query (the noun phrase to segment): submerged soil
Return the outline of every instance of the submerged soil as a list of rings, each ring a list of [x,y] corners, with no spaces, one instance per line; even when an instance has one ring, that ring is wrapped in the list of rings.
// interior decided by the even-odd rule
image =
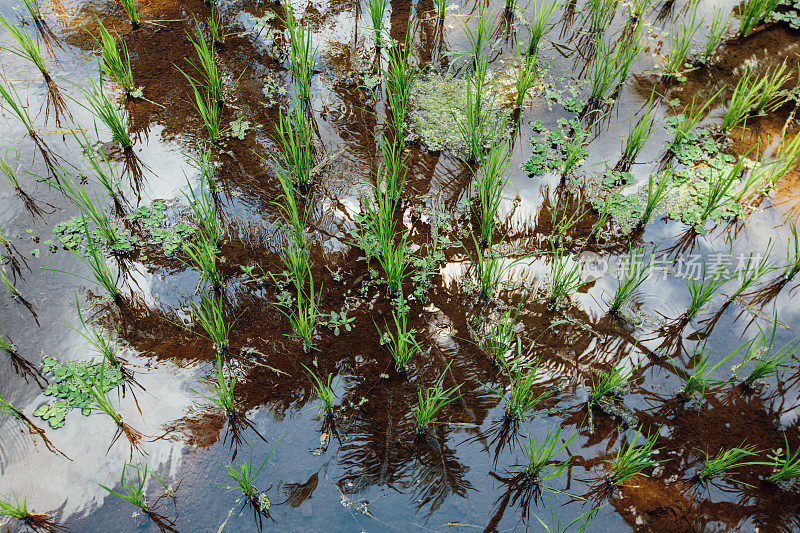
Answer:
[[[725,303],[736,282],[732,280],[695,319],[682,318],[688,302],[687,265],[723,263],[732,272],[749,253],[761,254],[771,241],[773,261],[783,266],[798,190],[797,168],[787,173],[747,216],[722,221],[705,233],[662,215],[645,227],[624,231],[610,223],[599,238],[590,234],[599,215],[590,200],[604,191],[597,182],[616,162],[629,126],[655,90],[657,125],[623,189],[646,186],[649,175],[662,171],[671,99],[703,101],[721,88],[726,101],[746,66],[797,65],[799,32],[782,23],[768,25],[750,37],[720,45],[713,64],[688,71],[685,80],[665,85],[657,71],[665,35],[672,34],[692,2],[654,2],[646,15],[647,48],[599,122],[581,115],[596,37],[587,29],[588,2],[570,1],[557,8],[538,60],[545,73],[522,105],[518,127],[508,129],[512,152],[493,244],[509,259],[520,258],[495,296],[481,300],[474,289],[470,234],[476,221],[466,201],[474,197],[475,169],[454,152],[431,150],[423,132],[413,131],[403,147],[408,180],[395,218],[418,258],[430,253],[435,234],[448,237],[424,297],[409,298],[409,322],[422,348],[400,374],[380,338],[395,309],[379,265],[355,245],[355,217],[373,183],[381,156],[377,138],[389,129],[385,83],[376,78],[387,57],[376,53],[366,6],[327,1],[293,5],[298,16],[311,24],[318,49],[311,103],[316,162],[325,161],[303,202],[308,208],[313,276],[323,314],[346,312],[352,329],[317,326],[314,351],[305,353],[280,305],[276,283],[286,239],[274,162],[279,149],[275,128],[292,88],[279,4],[246,0],[216,6],[230,33],[216,52],[228,91],[221,124],[250,121],[242,139],[227,134],[215,149],[218,212],[224,232],[220,247],[225,319],[231,324],[229,360],[236,377],[237,418],[229,419],[205,397],[216,359],[214,347],[191,318],[189,301],[199,301],[199,276],[180,253],[167,253],[142,221],[119,220],[143,244],[111,261],[124,292],[122,301],[108,302],[95,284],[68,274],[91,274],[52,234],[54,226],[75,216],[75,208],[58,191],[35,178],[48,172],[37,148],[11,114],[0,137],[6,158],[18,156],[22,186],[38,207],[31,208],[4,182],[0,189],[0,228],[7,239],[4,268],[22,297],[0,296],[1,329],[29,368],[9,356],[0,379],[0,394],[23,411],[69,459],[48,450],[42,438],[9,416],[2,419],[0,496],[25,495],[30,510],[46,513],[70,531],[248,531],[260,529],[353,531],[541,528],[540,520],[555,529],[596,508],[586,531],[790,531],[799,527],[800,498],[795,488],[767,483],[772,466],[746,465],[729,478],[701,482],[696,475],[707,455],[745,444],[755,447],[762,462],[777,448],[798,448],[798,360],[749,388],[728,381],[739,354],[713,371],[719,383],[688,403],[675,399],[685,377],[710,352],[710,368],[779,318],[775,346],[792,341],[800,325],[794,282],[781,283],[777,269],[758,287],[760,296]],[[140,99],[109,92],[125,110],[143,175],[132,180],[115,161],[129,212],[165,201],[168,225],[193,222],[183,191],[201,180],[188,158],[206,138],[184,71],[196,53],[186,34],[213,12],[197,0],[138,1],[142,25],[134,31],[115,2],[54,2],[44,5],[53,36],[51,64],[72,113],[71,125],[104,144],[111,137],[83,106],[87,74],[96,78],[95,15],[127,45]],[[52,429],[32,412],[51,399],[35,376],[45,355],[70,362],[94,356],[80,332],[76,299],[89,320],[120,341],[131,381],[111,397],[126,422],[144,434],[141,453],[132,452],[124,437],[111,444],[117,427],[107,416],[70,412],[63,428]],[[384,24],[392,40],[409,39],[412,60],[427,80],[439,75],[462,80],[468,70],[466,27],[474,29],[480,6],[453,4],[440,22],[430,2],[390,1]],[[510,374],[491,361],[483,347],[485,326],[519,305],[516,350],[524,362],[539,365],[533,394],[551,393],[514,432],[504,422],[504,404],[490,389],[508,391]],[[532,158],[535,121],[557,131],[560,120],[582,119],[589,131],[588,156],[569,181],[555,170],[532,176],[521,167]],[[728,154],[772,157],[782,135],[794,136],[795,100],[719,139]],[[665,264],[644,283],[622,319],[607,312],[617,267],[632,245],[653,247]],[[561,237],[567,251],[583,264],[584,285],[553,310],[543,298],[550,282],[551,237],[569,215],[586,212]],[[658,433],[656,457],[666,461],[612,489],[604,479],[622,439],[640,425],[643,434]],[[577,434],[558,459],[570,461],[562,476],[537,489],[521,480],[529,438],[540,444],[551,428],[562,427],[562,441]],[[636,422],[595,409],[591,431],[585,404],[594,379],[617,364],[634,370],[625,399]],[[161,472],[171,495],[154,478],[147,488],[154,515],[141,514],[99,486],[117,489],[125,462]],[[519,16],[502,17],[502,4],[487,8],[500,23],[492,38],[490,69],[502,73],[528,36]],[[413,413],[419,393],[436,384],[459,388],[460,398],[445,407],[424,437],[417,435]],[[251,458],[256,469],[276,446],[255,482],[270,503],[268,512],[255,513],[222,466]],[[74,137],[37,114],[37,130],[73,177],[85,166]],[[8,52],[2,53],[5,76],[28,94],[31,111],[46,103],[39,72]],[[325,418],[305,368],[335,377],[335,425]],[[620,4],[605,33],[612,41],[623,37],[627,8]],[[733,2],[700,2],[698,14],[710,21],[714,8],[732,11]],[[722,96],[703,117],[705,127],[720,122]],[[418,284],[408,276],[402,294],[413,294]],[[4,0],[0,10],[8,18],[16,6]],[[707,30],[704,25],[694,40],[698,48]],[[0,47],[12,44],[3,32]],[[797,85],[795,71],[785,86]]]

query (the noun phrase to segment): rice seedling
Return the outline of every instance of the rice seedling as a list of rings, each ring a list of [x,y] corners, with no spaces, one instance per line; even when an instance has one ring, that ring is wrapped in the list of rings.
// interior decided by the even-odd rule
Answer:
[[[702,451],[704,458],[704,465],[697,473],[698,478],[704,482],[713,479],[732,480],[734,475],[733,470],[749,466],[770,464],[759,461],[743,461],[743,459],[754,456],[758,453],[754,445],[745,445],[744,441],[740,446],[731,448],[726,450],[721,450],[713,457],[706,451]]]
[[[368,13],[372,24],[376,50],[380,50],[382,48],[384,39],[383,34],[383,19],[387,8],[389,4],[388,0],[365,0]]]
[[[670,147],[675,150],[682,145],[685,141],[694,139],[694,135],[692,131],[702,118],[705,112],[721,93],[722,89],[707,99],[702,106],[697,106],[697,96],[693,96],[690,104],[684,108],[683,112],[675,117],[671,124],[671,126],[674,131],[674,137]]]
[[[96,193],[92,201],[85,189],[77,184],[62,170],[62,175],[58,181],[45,180],[61,192],[76,206],[84,220],[90,220],[94,223],[99,234],[112,250],[123,250],[123,238],[102,207]]]
[[[212,5],[211,16],[206,19],[206,23],[211,41],[212,47],[218,45],[224,45],[228,35],[227,29],[227,25],[219,10]]]
[[[447,0],[434,0],[436,14],[440,20],[443,20],[445,17],[447,6]]]
[[[77,132],[73,131],[73,135],[80,146],[98,183],[103,187],[107,194],[113,201],[118,211],[122,211],[122,206],[124,202],[123,194],[120,187],[120,181],[118,177],[114,175],[114,171],[108,158],[103,150],[99,150],[99,155],[94,149],[83,131],[79,137]]]
[[[123,8],[130,22],[133,29],[138,29],[140,25],[140,20],[135,0],[120,0]]]
[[[800,348],[800,339],[791,340],[771,354],[774,344],[778,325],[777,314],[773,320],[772,332],[766,331],[746,345],[747,349],[742,363],[734,367],[736,378],[753,361],[753,365],[742,380],[742,384],[746,387],[752,387],[755,383],[790,366]]]
[[[69,247],[69,251],[88,267],[96,283],[103,287],[109,297],[117,303],[121,303],[121,291],[117,288],[115,279],[108,265],[102,252],[96,243],[92,234],[88,229],[85,218],[83,220],[83,231],[87,241],[82,255],[76,248]],[[89,281],[89,279],[76,274],[72,274],[82,279]]]
[[[398,146],[402,145],[404,134],[404,125],[406,117],[409,98],[412,86],[418,74],[417,68],[410,64],[407,51],[398,44],[389,48],[388,53],[388,62],[387,67],[384,71],[384,75],[387,81],[387,97],[391,112],[391,124],[394,134],[394,145]]]
[[[474,71],[483,70],[486,59],[484,55],[490,45],[491,37],[493,31],[492,14],[486,15],[485,8],[481,7],[476,20],[476,25],[474,30],[465,23],[461,23],[467,38]]]
[[[21,58],[32,62],[40,72],[45,80],[50,81],[51,77],[42,55],[38,38],[33,38],[24,30],[0,14],[0,25],[6,29],[15,43],[8,46],[2,47],[2,49]]]
[[[301,340],[304,352],[309,353],[314,348],[313,337],[315,328],[321,315],[318,307],[322,291],[322,286],[317,294],[315,293],[313,278],[309,271],[308,275],[310,287],[308,295],[305,295],[298,285],[298,290],[296,306],[294,310],[291,314],[281,310],[288,318],[297,337]]]
[[[127,47],[123,41],[118,42],[116,38],[108,31],[99,19],[95,17],[98,28],[100,38],[92,36],[97,46],[100,48],[102,61],[100,63],[102,73],[122,88],[126,97],[131,97],[131,94],[137,89],[134,84],[129,55]]]
[[[761,195],[765,193],[792,170],[800,159],[800,135],[796,135],[791,141],[785,142],[785,135],[783,135],[777,152],[781,154],[778,159],[767,166],[765,165],[767,172],[765,172],[763,180],[764,186],[761,191]]]
[[[587,107],[591,109],[598,108],[624,82],[631,67],[641,51],[641,45],[637,37],[631,42],[619,41],[612,50],[607,42],[599,36],[597,46],[593,69],[590,81],[590,93]]]
[[[195,19],[195,38],[189,35],[188,39],[192,44],[198,56],[198,61],[197,63],[187,58],[187,62],[199,72],[204,78],[204,85],[215,101],[218,107],[223,107],[225,102],[223,76],[216,62],[216,56],[213,47],[209,48],[204,37],[200,23]]]
[[[46,448],[52,452],[61,456],[69,460],[72,460],[53,445],[43,430],[35,425],[23,412],[3,397],[0,395],[0,414],[4,414],[12,417],[22,424],[29,433],[37,435],[41,438]],[[9,508],[9,502],[0,497],[0,516],[13,516],[8,511],[12,510],[13,505]],[[47,517],[44,515],[29,515],[27,519],[33,521],[37,519],[42,520]],[[33,523],[29,523],[30,527],[38,525]],[[15,354],[9,352],[14,358]],[[37,530],[36,526],[31,529]],[[24,509],[24,500],[22,505]],[[12,366],[14,361],[12,358]]]
[[[531,512],[531,514],[539,523],[543,528],[546,533],[567,533],[572,526],[576,526],[575,533],[583,533],[586,529],[588,525],[600,508],[601,507],[594,507],[583,513],[562,526],[561,519],[553,508],[548,495],[548,500],[551,526],[535,513]]]
[[[644,16],[646,11],[650,4],[650,0],[631,0],[628,4],[628,18],[631,23],[637,23],[642,20]]]
[[[438,413],[446,406],[461,397],[461,395],[455,395],[463,384],[447,389],[441,389],[441,380],[436,386],[427,388],[423,394],[422,389],[418,390],[418,403],[414,410],[414,416],[418,434],[423,434],[428,427],[430,423],[434,421]]]
[[[119,348],[116,339],[110,338],[105,335],[98,329],[93,327],[91,329],[85,322],[78,300],[77,293],[75,295],[75,302],[82,330],[71,326],[69,327],[81,335],[94,349],[103,359],[104,363],[112,367],[117,367],[122,363],[118,356]]]
[[[574,228],[589,212],[580,201],[574,207],[570,213],[570,207],[575,204],[570,196],[564,201],[563,210],[559,209],[557,203],[557,198],[554,203],[554,208],[551,214],[552,227],[549,238],[551,244],[560,245],[564,242],[568,232]]]
[[[19,420],[26,421],[27,417],[23,414],[21,410],[16,407],[7,400],[4,397],[0,396],[0,413],[13,417]],[[13,351],[13,346],[11,350],[4,349],[5,351],[9,352]],[[7,344],[8,344],[4,337],[0,337]]]
[[[205,399],[210,401],[220,409],[230,421],[236,418],[238,402],[235,396],[235,389],[237,378],[235,374],[226,375],[225,366],[222,354],[218,353],[214,371],[213,378],[207,381],[209,387],[213,395],[201,396]]]
[[[372,238],[377,246],[377,251],[371,251],[365,250],[366,253],[371,253],[387,262],[391,260],[391,255],[394,249],[393,244],[395,235],[394,224],[394,214],[396,203],[389,193],[389,187],[383,187],[382,183],[387,181],[386,173],[379,171],[376,185],[374,189],[374,199],[364,198],[363,213],[359,227],[363,240],[369,242]],[[396,284],[395,289],[400,286]],[[368,235],[370,239],[365,238]]]
[[[734,274],[739,280],[739,285],[735,291],[729,296],[729,301],[733,301],[751,288],[768,274],[779,268],[771,261],[770,254],[773,246],[770,238],[765,248],[763,254],[758,254],[750,253],[743,268]]]
[[[290,237],[295,243],[298,250],[306,248],[306,232],[307,212],[305,209],[301,210],[296,201],[294,191],[294,184],[291,177],[286,172],[279,170],[277,174],[281,188],[280,201],[273,202],[281,211],[285,220],[289,223],[290,229]]]
[[[732,16],[732,12],[726,16],[724,9],[719,9],[714,12],[701,52],[700,63],[705,64],[710,63],[718,46],[722,40],[723,36],[730,26],[730,21]]]
[[[222,231],[217,214],[216,204],[213,197],[206,191],[206,180],[201,179],[200,184],[199,193],[196,193],[189,183],[187,185],[188,193],[184,194],[188,202],[198,228],[209,242],[215,246],[219,244],[222,236]]]
[[[15,494],[13,494],[13,500],[0,497],[0,516],[4,516],[17,519],[23,521],[29,521],[34,515],[28,511],[25,497],[20,498]]]
[[[80,376],[76,375],[76,379],[80,380],[84,388],[88,394],[91,402],[87,408],[92,411],[103,413],[113,420],[117,427],[116,432],[109,446],[111,448],[121,435],[125,435],[131,445],[131,456],[134,449],[140,450],[138,443],[142,437],[141,433],[128,425],[114,407],[110,399],[108,392],[114,385],[109,383],[105,373],[105,362],[99,371],[90,382],[85,381]]]
[[[617,170],[623,171],[627,171],[643,149],[648,139],[654,130],[656,117],[653,112],[653,101],[649,101],[643,112],[636,122],[632,124],[624,143],[621,158],[616,167]]]
[[[389,201],[393,203],[397,201],[402,193],[406,180],[408,155],[402,156],[400,147],[395,143],[387,142],[384,137],[380,137],[379,143],[383,157],[383,161],[382,172],[379,171],[377,187],[379,190],[381,186],[381,180],[385,187],[385,191]]]
[[[197,270],[201,274],[202,282],[210,284],[215,292],[218,293],[222,287],[222,281],[220,273],[217,267],[218,251],[215,245],[203,235],[194,242],[187,242],[183,243],[183,251],[189,259],[188,264]]]
[[[701,347],[700,358],[697,363],[686,376],[684,382],[677,395],[679,400],[684,402],[688,402],[698,393],[700,393],[699,401],[702,402],[706,392],[709,388],[719,386],[729,382],[729,379],[721,380],[713,378],[715,371],[728,361],[735,354],[748,345],[744,345],[723,358],[716,364],[709,368],[710,364],[710,358],[713,352],[706,353],[706,348],[705,344]]]
[[[670,459],[655,460],[650,457],[659,451],[655,447],[659,433],[655,432],[645,437],[645,442],[640,446],[635,446],[642,433],[641,425],[632,437],[630,432],[622,438],[616,455],[613,459],[608,461],[611,468],[611,473],[607,479],[610,484],[616,486],[637,475],[642,475],[646,477],[645,471],[669,460]]]
[[[527,54],[526,51],[520,48],[518,51],[517,63],[518,63],[516,86],[515,109],[520,109],[524,101],[526,95],[530,89],[541,75],[541,70],[536,67],[536,55]]]
[[[526,24],[529,33],[528,35],[527,52],[529,56],[536,57],[542,39],[553,27],[549,21],[554,11],[558,4],[557,0],[534,0],[532,7],[533,11],[532,18]]]
[[[116,423],[120,427],[124,424],[122,417],[113,406],[108,395],[108,385],[104,370],[105,368],[104,363],[100,371],[91,382],[83,382],[90,395],[92,402],[89,408],[92,410],[104,413]],[[82,379],[79,375],[76,379]]]
[[[735,191],[732,195],[737,203],[741,204],[744,207],[755,207],[760,197],[771,189],[779,178],[777,168],[781,161],[777,160],[771,162],[761,161],[758,165],[748,170],[745,178],[741,180]]]
[[[392,295],[396,295],[400,293],[403,280],[412,273],[409,269],[412,259],[408,246],[407,235],[403,235],[397,243],[393,244],[391,239],[386,242],[381,242],[381,250],[378,256],[378,260],[385,274],[386,280],[389,290]]]
[[[281,163],[285,172],[290,176],[296,187],[305,192],[311,184],[313,165],[313,129],[310,118],[299,101],[293,98],[291,110],[285,113],[280,109],[278,122],[276,129],[282,153]]]
[[[39,0],[21,0],[31,18],[37,23],[44,23],[44,18]]]
[[[219,189],[216,180],[216,167],[212,150],[210,145],[201,143],[198,147],[198,152],[196,156],[188,156],[189,164],[195,168],[198,172],[200,181],[202,181],[209,192],[216,193]]]
[[[698,217],[697,230],[703,224],[722,206],[731,200],[730,193],[733,187],[745,169],[746,160],[746,156],[740,158],[735,165],[730,168],[727,173],[724,170],[714,169],[708,186],[708,189],[703,207]]]
[[[704,262],[700,278],[691,278],[685,283],[690,295],[690,302],[684,317],[690,319],[694,317],[707,306],[711,299],[717,294],[724,284],[728,282],[730,278],[725,273],[724,268],[718,268],[710,278],[706,279],[707,275],[706,265]]]
[[[490,322],[489,326],[484,328],[482,332],[483,339],[482,345],[493,362],[499,364],[505,364],[505,356],[511,348],[517,338],[517,334],[515,328],[521,307],[521,305],[514,309],[508,309],[502,313],[498,319]]]
[[[16,353],[16,349],[12,343],[4,335],[0,335],[0,351],[4,352],[8,354],[12,354]]]
[[[581,277],[581,266],[576,262],[571,260],[570,256],[565,253],[562,247],[557,247],[551,243],[552,255],[550,273],[550,286],[546,295],[546,299],[549,307],[556,308],[562,300],[572,292],[585,284]]]
[[[617,314],[625,303],[633,297],[641,286],[647,279],[654,265],[653,259],[654,251],[650,251],[649,256],[643,248],[640,247],[630,248],[628,256],[624,261],[622,267],[617,276],[618,284],[617,288],[610,302],[610,313]]]
[[[9,164],[5,157],[0,157],[0,173],[5,179],[13,189],[14,191],[18,193],[22,191],[17,174],[18,169],[19,171],[19,165],[16,170]]]
[[[480,299],[485,301],[491,299],[501,284],[504,273],[512,266],[521,259],[510,262],[506,262],[504,257],[493,248],[490,243],[486,247],[482,247],[473,233],[472,238],[475,251],[474,255],[468,252],[473,266]]]
[[[146,465],[141,469],[133,467],[136,472],[136,479],[126,479],[126,468],[132,465],[125,464],[123,467],[120,481],[121,491],[116,491],[104,485],[100,484],[101,487],[114,496],[133,505],[145,514],[149,514],[151,509],[146,496],[145,489],[148,478],[148,469]]]
[[[223,465],[226,472],[234,481],[247,501],[256,506],[262,511],[267,512],[269,508],[269,501],[263,493],[255,487],[255,481],[258,476],[270,458],[281,439],[282,435],[277,440],[259,467],[253,472],[253,455],[251,446],[248,462],[242,460],[235,468],[233,464],[227,465]]]
[[[102,77],[97,84],[89,77],[89,83],[92,90],[83,89],[88,105],[82,105],[88,110],[92,112],[107,127],[113,138],[123,149],[131,148],[133,144],[128,132],[127,121],[127,117],[122,109],[116,107],[108,98],[105,92]]]
[[[489,113],[485,99],[484,75],[472,73],[467,75],[466,82],[466,103],[462,111],[463,115],[453,112],[462,139],[466,146],[466,152],[465,157],[468,164],[473,164],[479,161],[483,154],[484,148],[491,133],[498,131],[488,125]]]
[[[221,299],[210,297],[201,292],[199,304],[193,301],[190,303],[191,307],[191,314],[197,324],[202,328],[207,339],[211,340],[217,353],[224,355],[227,351],[229,347],[229,333],[234,323],[226,323],[223,312]]]
[[[401,307],[397,312],[392,311],[392,315],[394,324],[394,332],[386,325],[387,331],[381,333],[382,344],[386,345],[390,355],[395,363],[395,367],[398,372],[403,374],[407,371],[410,360],[413,355],[422,349],[414,337],[414,329],[409,329],[407,313],[405,307]]]
[[[779,107],[786,101],[787,97],[783,87],[791,77],[791,73],[787,71],[787,65],[785,59],[782,64],[772,69],[767,69],[760,78],[760,86],[758,94],[750,111],[750,115],[758,115],[773,111]]]
[[[515,424],[521,422],[543,400],[551,395],[552,391],[548,390],[538,395],[534,395],[533,390],[538,369],[538,364],[530,368],[523,368],[522,365],[517,365],[514,374],[509,373],[509,385],[506,393],[497,389],[486,387],[500,398],[504,405],[506,419]]]
[[[568,142],[564,147],[563,160],[563,165],[561,171],[561,176],[562,180],[566,179],[571,174],[574,169],[587,155],[586,146],[588,135],[588,131],[583,129],[574,130]]]
[[[627,368],[621,364],[614,365],[608,372],[602,373],[597,380],[592,376],[592,384],[587,401],[587,405],[590,411],[592,407],[601,407],[605,404],[612,403],[614,398],[621,398],[626,394],[629,389],[629,382],[632,377],[636,367]]]
[[[598,203],[592,203],[597,213],[597,218],[592,227],[591,232],[591,236],[597,238],[601,233],[611,219],[614,207],[622,192],[619,190],[611,194],[607,194],[600,199]]]
[[[29,136],[35,140],[38,139],[31,117],[28,111],[27,103],[23,104],[16,87],[3,76],[0,79],[0,95],[4,108],[14,114],[20,121],[26,129]]]
[[[194,96],[194,100],[193,104],[202,122],[212,144],[216,143],[219,139],[221,132],[221,109],[216,99],[211,92],[181,70],[178,69],[186,78],[192,88]]]
[[[752,386],[755,382],[763,379],[768,376],[776,373],[783,368],[787,367],[789,361],[793,360],[798,348],[798,344],[796,340],[790,345],[786,345],[771,356],[767,357],[762,353],[753,355],[749,360],[755,361],[754,365],[747,376],[743,379],[743,384],[747,386]]]
[[[19,297],[20,293],[19,292],[11,280],[7,276],[5,272],[4,266],[0,268],[0,282],[6,289],[9,295],[13,297]]]
[[[312,386],[316,395],[318,396],[323,403],[324,410],[327,417],[334,417],[333,402],[335,395],[334,391],[337,385],[335,384],[332,386],[333,373],[329,373],[326,379],[321,378],[314,373],[309,367],[304,364],[303,365],[312,381]]]
[[[746,127],[746,120],[750,114],[751,109],[762,99],[762,90],[764,86],[766,78],[758,78],[750,68],[744,71],[732,93],[731,99],[726,108],[720,126],[721,132],[726,132],[730,129],[743,123]]]
[[[668,50],[664,59],[663,72],[663,78],[668,81],[674,80],[682,70],[693,39],[698,30],[702,24],[702,20],[697,21],[697,10],[695,6],[690,17],[684,19],[671,31]]]
[[[530,483],[542,483],[560,477],[569,462],[569,458],[564,461],[555,460],[555,456],[565,449],[578,434],[573,434],[570,438],[560,443],[562,429],[560,425],[555,432],[551,426],[542,441],[538,444],[535,438],[529,435],[527,443],[523,449],[528,460],[525,470],[526,480]]]
[[[607,26],[616,12],[617,4],[617,0],[589,0],[588,4],[589,12],[589,31],[596,33],[600,33],[604,32]]]
[[[473,201],[472,208],[476,215],[478,220],[481,247],[491,245],[495,219],[501,202],[503,190],[509,178],[505,174],[509,163],[510,147],[505,143],[502,147],[498,143],[494,143],[486,156],[482,158],[475,184],[477,195],[477,202]]]
[[[312,31],[310,25],[302,24],[296,19],[290,4],[284,4],[285,14],[283,21],[289,33],[290,47],[289,52],[293,77],[298,85],[298,93],[300,100],[307,101],[310,97],[310,88],[313,72],[316,50],[313,46],[312,37]]]
[[[726,107],[720,127],[720,129],[723,133],[745,121],[748,115],[749,110],[752,106],[757,98],[757,93],[752,87],[748,85],[752,79],[752,74],[748,69],[739,80],[732,94],[731,100]]]
[[[648,179],[647,194],[640,218],[637,224],[640,228],[645,227],[650,222],[661,206],[666,198],[669,191],[672,179],[670,173],[659,176],[655,174],[651,174]]]
[[[761,22],[776,9],[781,0],[745,0],[738,8],[739,25],[738,30],[738,37],[742,38],[748,35]]]
[[[773,451],[772,455],[768,457],[772,462],[774,470],[767,480],[774,483],[791,487],[795,486],[798,477],[800,477],[800,446],[792,453],[785,432],[784,434],[785,448],[779,448]]]
[[[295,287],[297,293],[301,293],[305,278],[310,273],[311,263],[309,249],[307,241],[302,241],[292,238],[290,238],[282,251],[281,258],[285,269],[284,273],[287,279],[291,280]]]
[[[788,238],[787,251],[787,263],[784,269],[784,279],[787,281],[791,281],[800,270],[800,235],[798,235],[797,227],[793,220],[789,220],[790,234]]]

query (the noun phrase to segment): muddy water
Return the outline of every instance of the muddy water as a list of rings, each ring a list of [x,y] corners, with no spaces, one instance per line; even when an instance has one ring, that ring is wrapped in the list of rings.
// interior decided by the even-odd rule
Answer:
[[[222,466],[251,454],[258,465],[277,441],[278,445],[256,482],[273,504],[261,526],[274,529],[352,531],[540,528],[534,513],[553,527],[598,507],[588,531],[783,530],[797,528],[798,496],[762,482],[770,467],[744,467],[735,479],[702,486],[692,479],[707,449],[711,453],[747,442],[761,451],[798,443],[798,364],[749,391],[727,384],[706,395],[701,405],[674,401],[684,370],[698,363],[694,353],[702,341],[713,348],[712,365],[765,327],[774,312],[780,318],[776,344],[792,340],[800,323],[791,283],[760,305],[722,305],[723,297],[689,323],[679,320],[689,301],[684,279],[669,272],[650,277],[636,298],[637,327],[609,317],[605,298],[617,287],[613,270],[630,244],[651,244],[675,266],[762,251],[771,237],[775,261],[783,262],[798,175],[791,171],[751,216],[698,237],[681,222],[656,220],[644,230],[587,247],[603,268],[583,274],[592,281],[555,312],[520,290],[503,291],[499,299],[515,305],[524,297],[520,336],[527,358],[540,362],[538,391],[557,391],[517,437],[502,443],[503,405],[486,387],[505,388],[508,381],[475,345],[474,326],[481,317],[497,317],[497,304],[479,305],[463,284],[469,261],[459,242],[468,228],[472,170],[452,153],[428,151],[421,141],[407,145],[409,177],[402,220],[416,245],[424,246],[431,231],[425,212],[435,207],[450,216],[445,230],[452,242],[426,301],[411,304],[412,324],[425,351],[414,358],[408,379],[396,373],[374,327],[392,314],[385,287],[360,287],[370,275],[349,235],[361,196],[370,186],[388,111],[383,91],[375,98],[362,82],[376,60],[366,8],[332,1],[292,5],[312,24],[319,49],[311,99],[320,157],[333,157],[318,178],[310,219],[315,280],[323,282],[322,311],[345,311],[356,320],[350,333],[319,328],[318,351],[305,355],[274,302],[275,288],[249,283],[239,266],[278,272],[283,239],[276,199],[279,185],[268,161],[275,153],[274,126],[283,96],[262,93],[265,75],[285,87],[291,80],[285,59],[269,54],[276,19],[260,30],[253,19],[282,11],[272,3],[238,2],[219,6],[233,32],[219,52],[231,92],[223,123],[246,118],[253,127],[242,140],[229,138],[218,156],[226,305],[234,354],[246,346],[265,354],[257,362],[235,355],[240,413],[253,425],[240,430],[237,444],[223,415],[201,397],[215,358],[211,344],[185,323],[199,276],[177,259],[150,245],[124,261],[125,307],[101,301],[98,287],[68,273],[88,276],[86,269],[64,248],[48,249],[52,226],[75,215],[74,206],[35,176],[48,172],[35,146],[10,114],[0,133],[3,154],[22,165],[21,184],[39,207],[31,212],[5,182],[0,187],[0,225],[18,265],[15,285],[28,304],[4,294],[0,299],[1,330],[36,369],[46,354],[62,360],[85,360],[91,353],[79,333],[74,294],[99,325],[118,335],[130,370],[139,386],[114,399],[123,418],[148,437],[131,462],[160,470],[176,497],[159,499],[157,512],[178,531],[255,531],[260,523],[241,502]],[[191,105],[189,88],[174,68],[194,53],[185,36],[192,16],[207,17],[210,9],[199,1],[173,2],[157,0],[139,3],[144,26],[133,32],[116,2],[47,3],[47,19],[57,42],[50,63],[73,116],[62,126],[84,128],[93,140],[97,134],[80,89],[96,71],[93,43],[81,27],[94,28],[93,13],[121,35],[131,52],[134,79],[147,99],[126,103],[136,152],[146,169],[141,184],[122,181],[124,194],[135,207],[165,199],[171,221],[186,219],[185,183],[197,186],[198,174],[186,159],[205,134]],[[110,446],[116,428],[107,417],[72,412],[63,428],[45,434],[71,461],[53,453],[8,416],[2,421],[0,494],[25,495],[30,509],[51,514],[63,527],[75,531],[159,530],[156,524],[98,486],[114,487],[131,452],[124,439]],[[797,31],[774,25],[737,44],[722,45],[716,65],[691,72],[683,85],[662,86],[652,71],[662,36],[652,38],[605,120],[593,130],[584,175],[616,162],[628,125],[655,89],[667,98],[707,97],[715,86],[729,93],[745,65],[797,59]],[[553,173],[532,179],[520,168],[531,156],[531,122],[541,120],[549,126],[573,115],[540,91],[526,104],[517,133],[500,217],[509,257],[546,250],[553,217],[572,194]],[[609,494],[602,480],[626,422],[598,413],[593,434],[587,429],[585,403],[591,375],[616,363],[637,367],[626,401],[647,431],[659,431],[659,455],[671,460]],[[385,19],[390,36],[402,40],[411,15],[412,57],[421,65],[449,65],[459,78],[467,43],[462,24],[473,26],[479,6],[454,4],[441,25],[431,18],[432,4],[392,1]],[[584,78],[588,57],[582,1],[558,8],[539,59],[553,88]],[[528,435],[539,440],[559,424],[571,441],[569,468],[542,495],[520,489],[515,477],[525,463],[522,447]],[[445,385],[461,384],[462,398],[446,408],[428,439],[416,439],[412,411],[418,389],[434,384],[444,371]],[[33,377],[6,361],[0,383],[2,395],[45,428],[31,413],[47,399]],[[732,135],[732,152],[745,154],[754,143],[774,146],[792,109],[787,105]],[[322,429],[319,404],[300,363],[336,374],[337,437]],[[3,70],[36,112],[45,102],[45,87],[36,69],[4,51]],[[84,165],[78,145],[41,112],[36,115],[36,128],[73,176]],[[658,106],[659,124],[633,169],[633,188],[658,169],[669,134],[663,126],[670,107]],[[647,15],[648,29],[669,34],[688,6],[679,0],[666,6],[657,1]],[[525,288],[546,287],[550,266],[537,257],[511,270],[510,279]],[[516,37],[498,33],[491,67],[499,71],[516,49]],[[698,13],[709,19],[714,7],[730,11],[734,2],[702,2]],[[626,10],[620,6],[607,32],[621,36]],[[569,232],[575,239],[588,236],[594,213]],[[718,122],[722,109],[717,103],[703,122]],[[164,491],[153,481],[148,492],[152,503]],[[4,0],[0,9],[9,18],[17,6]],[[729,378],[729,365],[722,365],[714,377]],[[99,126],[100,142],[111,137]]]

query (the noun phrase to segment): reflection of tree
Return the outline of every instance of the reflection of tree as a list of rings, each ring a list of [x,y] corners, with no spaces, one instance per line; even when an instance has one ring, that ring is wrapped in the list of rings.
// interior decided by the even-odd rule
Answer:
[[[428,511],[425,515],[426,521],[444,502],[450,495],[456,495],[466,499],[468,491],[474,490],[473,486],[465,477],[469,471],[469,467],[460,463],[456,458],[455,451],[447,446],[447,431],[441,426],[436,428],[435,435],[427,434],[417,441],[415,460],[411,477],[413,488],[411,494],[418,513],[428,506]]]
[[[383,416],[375,417],[359,416],[348,429],[349,439],[339,449],[339,463],[345,473],[338,483],[340,489],[346,494],[353,494],[369,486],[389,487],[402,493],[408,485],[409,471],[413,452],[403,441],[413,430],[410,418],[406,414],[407,404],[405,395],[400,395],[395,387],[385,390],[378,411]]]

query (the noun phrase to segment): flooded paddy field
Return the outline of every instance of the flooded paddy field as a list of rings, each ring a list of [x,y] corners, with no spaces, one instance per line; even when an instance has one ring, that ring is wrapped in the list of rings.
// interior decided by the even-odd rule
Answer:
[[[800,4],[789,0],[587,0],[483,2],[376,0],[349,2],[146,0],[102,1],[0,0],[0,255],[0,512],[3,530],[90,531],[793,531],[800,528],[798,231],[800,143]]]

